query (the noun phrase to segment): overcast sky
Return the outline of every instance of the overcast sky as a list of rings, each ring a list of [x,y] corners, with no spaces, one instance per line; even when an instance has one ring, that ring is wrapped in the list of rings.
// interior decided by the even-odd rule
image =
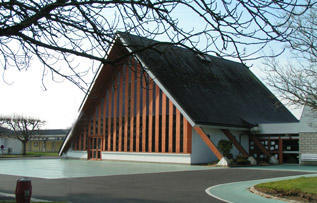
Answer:
[[[31,116],[46,121],[45,128],[51,129],[56,128],[69,128],[75,120],[77,116],[77,110],[84,95],[85,94],[74,85],[67,81],[61,82],[54,82],[47,78],[46,83],[47,90],[44,89],[41,80],[41,76],[42,72],[40,67],[32,64],[32,67],[27,71],[20,72],[12,68],[11,70],[6,71],[4,76],[0,80],[0,114],[5,115],[10,115],[14,114],[26,116]]]

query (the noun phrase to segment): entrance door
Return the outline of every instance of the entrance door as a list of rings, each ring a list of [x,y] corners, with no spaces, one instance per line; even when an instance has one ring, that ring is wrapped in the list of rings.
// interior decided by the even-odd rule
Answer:
[[[89,140],[88,157],[88,159],[95,160],[101,160],[102,157],[101,156],[102,148],[101,150],[102,142],[102,137],[90,137]]]

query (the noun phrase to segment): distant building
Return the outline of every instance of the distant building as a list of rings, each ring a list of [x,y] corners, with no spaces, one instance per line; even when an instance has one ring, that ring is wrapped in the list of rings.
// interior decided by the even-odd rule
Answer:
[[[50,129],[46,130],[39,130],[31,139],[27,144],[26,152],[58,152],[61,146],[68,131],[69,130],[63,129]]]
[[[0,154],[22,154],[22,143],[17,139],[13,137],[8,136],[12,131],[6,128],[0,127],[0,146],[3,145],[4,149],[3,151],[0,151]]]

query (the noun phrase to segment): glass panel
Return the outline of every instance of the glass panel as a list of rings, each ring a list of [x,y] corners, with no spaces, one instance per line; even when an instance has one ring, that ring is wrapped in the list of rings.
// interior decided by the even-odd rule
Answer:
[[[93,140],[94,144],[93,145],[93,149],[96,149],[97,143],[97,138],[94,138]]]
[[[98,159],[101,159],[101,153],[102,152],[98,151]]]
[[[93,151],[93,158],[96,158],[96,151]]]
[[[98,138],[98,149],[101,149],[101,138]]]

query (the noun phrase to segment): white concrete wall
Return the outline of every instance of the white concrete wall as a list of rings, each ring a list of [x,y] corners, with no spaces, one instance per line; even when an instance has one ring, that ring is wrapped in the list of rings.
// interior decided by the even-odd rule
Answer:
[[[23,147],[22,142],[21,142],[17,139],[14,138],[0,137],[0,146],[3,145],[4,145],[5,149],[4,152],[5,154],[22,154],[23,150]],[[10,149],[10,153],[9,152],[9,147]],[[0,152],[1,154],[1,150]]]
[[[217,158],[193,128],[192,137],[192,147],[191,162],[192,164],[207,163],[214,162],[218,160]],[[205,133],[210,136],[210,139],[214,144],[216,147],[221,139],[229,140],[223,133],[220,129],[218,129],[210,127],[204,127],[202,128]],[[247,134],[243,133],[243,131],[234,130],[230,130],[230,131],[235,137],[238,142],[239,142],[239,135],[241,138],[241,143],[240,143],[247,152],[248,152],[249,146],[249,139]],[[231,152],[235,158],[239,153],[239,151],[235,148],[234,144]]]
[[[175,163],[190,164],[190,154],[160,153],[152,153],[132,152],[102,152],[102,159],[105,160],[113,160],[132,161],[149,162],[170,163]],[[74,151],[70,149],[65,153],[64,153],[62,157],[66,158],[87,159],[87,151]]]
[[[257,134],[298,134],[301,128],[302,128],[300,123],[275,123],[273,124],[259,124],[259,127],[255,127],[255,128],[251,130],[253,131]]]
[[[300,121],[301,127],[301,133],[308,133],[317,132],[317,111],[313,111],[310,107],[305,106],[302,113]]]
[[[152,153],[132,152],[102,152],[102,159],[105,160],[112,160],[133,161],[148,162],[169,163],[175,163],[190,164],[190,154],[186,154],[166,153]]]
[[[83,159],[87,159],[87,151],[73,151],[70,147],[67,152],[62,155],[62,157],[67,158],[72,158]]]
[[[191,164],[209,163],[217,160],[217,158],[204,142],[196,131],[193,128],[192,135],[192,147],[191,160]]]
[[[312,110],[309,106],[304,106],[302,114],[299,122],[295,123],[285,123],[265,124],[260,124],[259,127],[254,129],[258,134],[293,134],[304,133],[317,132],[317,112]]]

